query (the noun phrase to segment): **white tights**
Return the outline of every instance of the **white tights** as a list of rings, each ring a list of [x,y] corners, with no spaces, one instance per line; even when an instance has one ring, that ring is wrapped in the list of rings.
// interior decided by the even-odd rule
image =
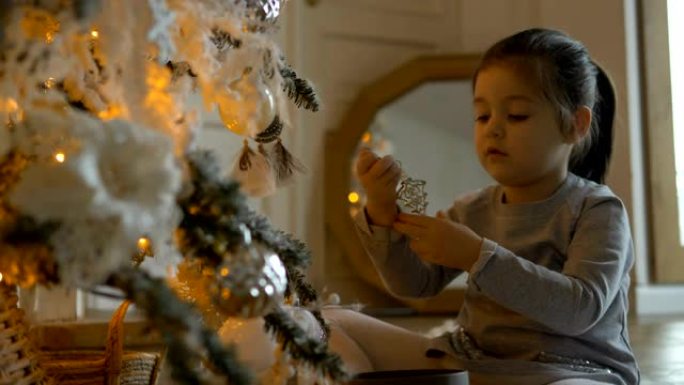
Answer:
[[[330,349],[340,355],[350,373],[354,374],[359,372],[409,369],[435,369],[449,367],[450,358],[429,358],[424,355],[429,346],[429,339],[422,335],[390,324],[358,312],[341,308],[327,308],[322,310],[324,318],[329,322],[331,329],[330,342]]]
[[[350,374],[372,371],[418,369],[459,369],[457,362],[448,356],[440,358],[429,358],[424,355],[430,344],[430,339],[420,334],[390,324],[358,312],[342,308],[323,308],[323,317],[329,322],[331,329],[329,344],[330,349],[341,357],[347,369]],[[611,385],[607,383],[584,379],[564,379],[547,385]],[[478,384],[472,378],[471,385]]]

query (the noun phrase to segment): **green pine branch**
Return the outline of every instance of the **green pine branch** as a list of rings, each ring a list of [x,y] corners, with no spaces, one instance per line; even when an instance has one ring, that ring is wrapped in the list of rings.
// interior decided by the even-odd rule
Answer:
[[[317,299],[316,291],[306,282],[303,272],[310,265],[311,257],[310,252],[304,244],[282,231],[273,229],[267,218],[256,213],[247,206],[246,200],[239,190],[239,185],[236,181],[221,179],[216,161],[211,152],[202,151],[189,154],[189,169],[193,186],[193,192],[180,199],[179,204],[183,213],[183,218],[179,226],[180,231],[179,246],[183,255],[187,258],[193,257],[205,260],[215,267],[220,263],[226,251],[233,251],[241,245],[242,237],[241,224],[245,224],[250,230],[254,239],[278,254],[286,269],[288,276],[288,293],[295,292],[304,304],[314,303]]]
[[[337,382],[346,382],[349,378],[349,374],[345,371],[341,358],[336,354],[330,353],[326,342],[318,340],[307,335],[305,331],[281,308],[277,309],[265,316],[265,328],[267,331],[275,334],[279,342],[283,344],[285,350],[291,355],[293,359],[307,364],[314,368],[322,374],[332,379]]]
[[[252,373],[238,361],[234,346],[224,346],[214,331],[203,325],[201,317],[191,305],[180,300],[162,279],[154,278],[144,271],[127,266],[111,276],[107,284],[123,291],[132,302],[145,313],[146,318],[161,335],[167,350],[166,358],[170,361],[173,379],[184,384],[208,385],[212,383],[203,371],[201,363],[208,361],[213,371],[226,377],[227,384],[236,385],[246,385],[254,383]]]
[[[221,261],[224,252],[239,246],[242,240],[241,224],[247,225],[254,239],[278,254],[286,269],[288,281],[286,296],[296,295],[299,305],[316,309],[311,311],[328,337],[330,330],[317,307],[318,297],[316,291],[307,280],[304,271],[310,265],[311,255],[305,244],[282,231],[273,229],[267,218],[249,209],[243,196],[240,192],[238,183],[220,178],[218,165],[210,152],[195,152],[189,156],[189,168],[194,191],[179,201],[184,214],[180,227],[182,235],[180,242],[181,251],[186,258],[200,258],[215,266]],[[333,378],[341,378],[341,369],[336,367],[337,363],[327,351],[327,345],[302,338],[301,331],[283,311],[276,311],[265,317],[266,323],[283,337],[285,349],[297,359],[304,360]]]

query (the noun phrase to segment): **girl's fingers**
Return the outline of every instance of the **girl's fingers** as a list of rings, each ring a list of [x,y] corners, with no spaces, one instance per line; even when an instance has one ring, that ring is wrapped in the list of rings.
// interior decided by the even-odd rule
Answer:
[[[399,183],[401,179],[401,172],[398,172],[390,179],[386,182],[386,186],[396,187]]]
[[[429,245],[426,244],[426,242],[413,240],[409,242],[409,247],[414,253],[418,254],[422,258],[427,254],[429,253]]]
[[[378,182],[384,185],[391,185],[396,179],[397,183],[401,177],[401,170],[397,167],[399,166],[391,166],[379,179],[378,177]]]
[[[358,176],[366,174],[378,160],[378,157],[368,149],[364,148],[360,152],[358,156],[357,163],[356,171]]]
[[[420,240],[426,236],[427,232],[425,228],[417,226],[411,224],[407,224],[398,222],[393,223],[393,228],[398,232],[407,236],[413,240]]]
[[[375,162],[375,163],[370,169],[367,173],[368,178],[377,179],[379,178],[392,167],[395,163],[394,159],[390,156],[386,156]]]
[[[423,215],[412,214],[404,213],[399,213],[398,219],[401,223],[410,224],[422,227],[428,227],[434,222],[435,218]]]
[[[427,251],[421,253],[420,256],[423,261],[429,262],[435,264],[437,263],[432,253],[431,253]]]
[[[421,245],[416,244],[418,245],[409,245],[409,247],[422,261],[431,263],[436,264],[437,262],[435,259],[433,254],[429,249],[425,248],[421,248]]]

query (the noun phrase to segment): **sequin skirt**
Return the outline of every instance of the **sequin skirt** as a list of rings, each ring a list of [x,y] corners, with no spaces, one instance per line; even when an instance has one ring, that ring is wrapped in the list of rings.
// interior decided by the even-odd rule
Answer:
[[[542,351],[537,356],[534,361],[544,363],[557,365],[573,371],[585,373],[597,374],[601,373],[606,374],[612,374],[612,370],[592,361],[576,357],[571,357],[560,355],[554,353]],[[467,334],[463,328],[459,327],[455,332],[451,333],[450,338],[450,343],[453,349],[458,352],[462,352],[470,360],[481,360],[485,357],[485,353],[477,347],[471,337]]]

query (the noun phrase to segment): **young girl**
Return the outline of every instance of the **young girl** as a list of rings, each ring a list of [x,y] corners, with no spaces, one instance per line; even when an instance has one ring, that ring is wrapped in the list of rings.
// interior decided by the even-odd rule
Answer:
[[[339,352],[352,371],[450,367],[468,370],[471,384],[638,384],[639,374],[627,332],[629,274],[634,258],[627,214],[621,201],[602,183],[610,156],[615,102],[613,87],[605,73],[594,63],[583,45],[559,31],[531,28],[496,43],[485,54],[473,80],[476,149],[482,166],[499,183],[457,199],[449,210],[434,217],[401,213],[396,207],[396,188],[402,171],[390,156],[379,159],[367,149],[360,153],[356,168],[367,195],[366,211],[356,218],[361,238],[385,284],[396,296],[434,296],[463,271],[470,273],[465,298],[457,318],[458,330],[434,341],[352,311],[329,310],[324,313],[333,325],[331,348]]]

